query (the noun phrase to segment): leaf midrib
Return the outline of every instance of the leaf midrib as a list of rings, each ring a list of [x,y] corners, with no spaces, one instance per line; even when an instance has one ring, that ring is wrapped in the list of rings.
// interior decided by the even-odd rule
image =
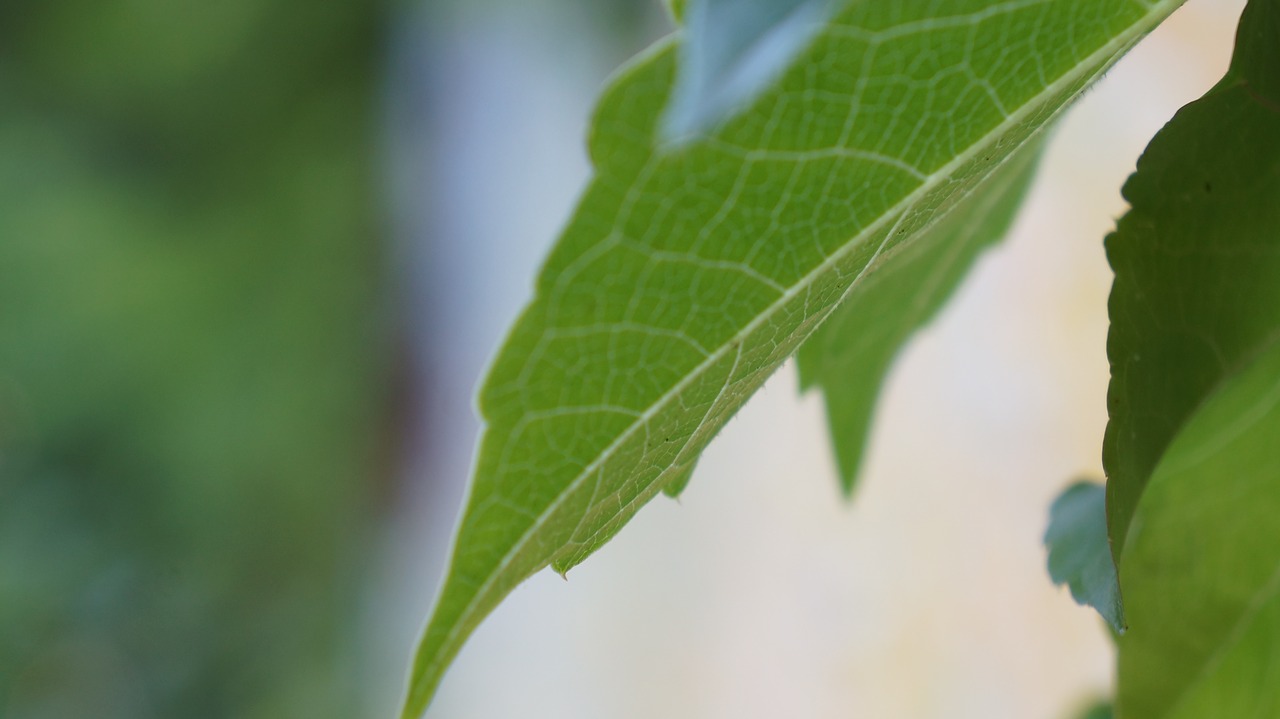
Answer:
[[[538,513],[530,527],[519,537],[473,594],[442,641],[442,648],[452,646],[496,581],[570,495],[641,428],[689,385],[767,321],[788,302],[829,272],[836,263],[862,244],[862,240],[898,216],[904,217],[914,204],[963,166],[980,155],[997,138],[1006,135],[1050,99],[1086,75],[1091,67],[1105,68],[1185,0],[1161,0],[1144,6],[1144,16],[1121,33],[1086,57],[1000,121],[994,128],[934,172],[927,174],[920,185],[797,281],[647,408],[587,466],[583,468],[547,507]],[[847,298],[892,236],[891,231],[846,290],[830,307],[837,307]],[[449,652],[437,652],[424,675],[432,675]],[[1070,103],[1064,101],[1040,127],[1044,127]],[[689,436],[694,436],[702,427],[701,423]],[[1011,153],[999,162],[1006,162]]]

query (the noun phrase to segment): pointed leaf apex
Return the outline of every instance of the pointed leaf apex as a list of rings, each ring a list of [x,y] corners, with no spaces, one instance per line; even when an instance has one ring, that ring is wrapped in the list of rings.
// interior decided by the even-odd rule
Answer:
[[[1094,607],[1117,633],[1123,635],[1127,628],[1116,568],[1112,560],[1107,534],[1105,499],[1105,490],[1102,485],[1087,481],[1079,481],[1068,488],[1055,500],[1050,511],[1050,523],[1044,538],[1048,553],[1048,569],[1053,582],[1067,585],[1077,603]]]

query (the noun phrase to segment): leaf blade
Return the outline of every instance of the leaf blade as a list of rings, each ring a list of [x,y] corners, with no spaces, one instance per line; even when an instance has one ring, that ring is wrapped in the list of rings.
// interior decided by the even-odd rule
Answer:
[[[598,173],[539,277],[534,300],[513,328],[481,391],[479,405],[487,424],[448,572],[411,672],[404,716],[419,716],[463,640],[517,583],[550,563],[567,570],[606,540],[646,501],[674,480],[743,402],[824,320],[878,256],[928,229],[1132,44],[1180,3],[1170,0],[1149,4],[1039,0],[1000,3],[952,0],[948,2],[856,3],[839,15],[776,86],[706,140],[669,152],[660,147],[658,126],[675,70],[671,46],[663,43],[618,76],[601,101],[588,144]],[[1043,80],[1015,72],[1010,46],[1041,55]],[[838,58],[867,78],[850,89],[846,70],[807,73]],[[955,71],[956,53],[966,60],[963,71]],[[921,49],[951,48],[951,56]]]
[[[1035,173],[1039,146],[1023,149],[943,219],[908,248],[868,276],[803,346],[797,355],[802,391],[818,387],[824,398],[842,493],[848,498],[854,490],[875,406],[885,377],[904,344],[936,315],[982,252],[1004,237],[1012,223]]]
[[[1263,16],[1264,3],[1252,2],[1242,21],[1236,56],[1226,78],[1201,99],[1181,109],[1151,143],[1122,191],[1132,206],[1107,241],[1108,258],[1116,274],[1109,303],[1112,324],[1107,343],[1113,378],[1108,393],[1109,422],[1104,440],[1104,464],[1108,477],[1108,516],[1114,557],[1121,561],[1129,523],[1147,481],[1174,437],[1218,386],[1250,363],[1272,341],[1274,328],[1280,324],[1280,298],[1275,290],[1280,271],[1269,254],[1273,230],[1280,222],[1273,199],[1276,191],[1273,162],[1279,156],[1274,105],[1280,101],[1280,46],[1273,41],[1279,25],[1275,12]],[[1239,132],[1223,133],[1221,127],[1241,128]],[[1231,282],[1224,295],[1224,277]]]
[[[1184,719],[1225,716],[1273,716],[1280,707],[1280,665],[1271,660],[1280,644],[1280,524],[1274,520],[1280,513],[1280,454],[1274,450],[1280,429],[1280,343],[1215,393],[1178,434],[1151,478],[1139,506],[1120,569],[1132,628],[1120,641],[1118,707],[1123,717]]]
[[[1131,628],[1120,641],[1118,711],[1126,717],[1274,716],[1280,709],[1280,671],[1272,659],[1280,645],[1280,527],[1274,520],[1280,512],[1280,456],[1273,440],[1280,431],[1280,225],[1280,45],[1280,7],[1255,0],[1244,11],[1231,68],[1224,79],[1202,98],[1181,109],[1151,143],[1124,189],[1132,208],[1106,243],[1116,277],[1110,304],[1113,322],[1108,348],[1113,372],[1104,460],[1108,470],[1108,519]]]

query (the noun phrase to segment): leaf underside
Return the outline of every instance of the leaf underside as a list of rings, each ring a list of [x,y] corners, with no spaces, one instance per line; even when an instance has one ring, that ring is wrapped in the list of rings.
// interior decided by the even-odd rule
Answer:
[[[1226,78],[1202,98],[1182,109],[1152,142],[1123,191],[1133,207],[1106,243],[1116,278],[1110,302],[1112,325],[1108,346],[1113,375],[1108,401],[1111,414],[1104,455],[1108,471],[1108,517],[1130,629],[1120,642],[1118,713],[1124,719],[1280,716],[1280,564],[1280,341],[1280,52],[1280,8],[1273,0],[1253,1],[1242,18],[1235,57]]]
[[[1003,237],[1013,221],[1034,175],[1039,143],[1019,151],[942,220],[896,254],[882,256],[825,323],[802,346],[797,354],[802,391],[819,386],[824,397],[842,492],[849,497],[854,490],[875,407],[886,376],[903,345],[941,309],[981,253]]]
[[[881,259],[903,254],[1127,49],[1178,5],[1177,0],[903,0],[853,3],[830,19],[794,65],[744,111],[699,139],[664,152],[658,129],[674,76],[673,45],[662,43],[615,78],[598,107],[588,147],[597,172],[536,282],[535,297],[512,329],[480,393],[479,407],[486,423],[449,570],[415,660],[404,716],[422,713],[447,666],[475,626],[521,581],[549,564],[564,572],[609,539],[644,503],[668,485],[686,480],[690,466],[717,431]]]

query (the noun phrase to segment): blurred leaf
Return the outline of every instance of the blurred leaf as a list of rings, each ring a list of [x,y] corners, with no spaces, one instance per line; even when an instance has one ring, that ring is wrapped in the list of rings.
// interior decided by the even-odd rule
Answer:
[[[705,132],[727,119],[772,84],[821,29],[835,0],[688,0],[677,0],[669,6],[673,14],[683,25],[676,82],[663,121],[663,132],[668,141],[680,141]]]
[[[1131,631],[1120,641],[1118,711],[1127,719],[1276,716],[1280,704],[1280,600],[1280,456],[1276,443],[1280,420],[1280,176],[1280,9],[1274,1],[1253,1],[1242,18],[1234,61],[1224,80],[1201,99],[1183,108],[1150,144],[1124,191],[1133,206],[1107,244],[1116,277],[1110,304],[1113,324],[1109,347],[1113,370],[1106,454],[1109,472],[1108,514]]]
[[[1100,702],[1089,707],[1079,715],[1078,719],[1113,719],[1114,715],[1113,707],[1110,702]]]
[[[417,716],[425,709],[445,669],[476,625],[520,582],[546,565],[565,572],[607,541],[649,499],[680,478],[717,431],[823,321],[866,273],[901,253],[973,191],[1108,66],[1179,4],[1172,0],[1143,5],[1105,0],[1050,0],[1034,3],[912,2],[854,3],[829,23],[794,65],[743,114],[721,125],[714,135],[669,152],[659,140],[659,122],[673,83],[675,57],[670,45],[659,46],[618,76],[601,101],[591,133],[590,150],[598,173],[536,283],[536,293],[493,363],[478,402],[487,425],[447,576],[412,669],[404,716]]]
[[[906,249],[884,261],[852,288],[843,303],[801,348],[797,355],[802,389],[820,386],[825,400],[843,493],[850,495],[854,489],[877,398],[895,357],[910,337],[939,311],[981,253],[1004,236],[1013,220],[1034,174],[1038,146],[1021,151],[943,219]]]
[[[1116,275],[1109,306],[1112,324],[1107,346],[1113,375],[1108,395],[1110,419],[1103,448],[1108,478],[1108,517],[1114,557],[1121,559],[1130,520],[1150,475],[1174,437],[1209,395],[1269,347],[1280,324],[1280,208],[1280,182],[1275,178],[1280,160],[1280,122],[1274,109],[1280,100],[1280,22],[1271,2],[1253,2],[1242,20],[1235,59],[1226,77],[1202,99],[1183,108],[1150,144],[1123,190],[1132,207],[1107,242],[1108,257]]]
[[[1117,577],[1108,542],[1106,522],[1105,489],[1102,485],[1082,481],[1073,485],[1063,492],[1052,506],[1050,524],[1045,536],[1045,543],[1048,549],[1048,568],[1051,577],[1056,584],[1067,584],[1076,603],[1094,607],[1116,632],[1123,634],[1126,626]]]
[[[665,5],[673,21],[678,24],[683,22],[684,13],[686,5],[686,0],[665,0]]]
[[[1184,719],[1276,716],[1280,708],[1280,663],[1273,660],[1280,648],[1280,459],[1275,439],[1280,435],[1280,345],[1276,345],[1213,395],[1178,434],[1149,482],[1134,518],[1121,569],[1131,630],[1120,640],[1118,707],[1123,717]]]

